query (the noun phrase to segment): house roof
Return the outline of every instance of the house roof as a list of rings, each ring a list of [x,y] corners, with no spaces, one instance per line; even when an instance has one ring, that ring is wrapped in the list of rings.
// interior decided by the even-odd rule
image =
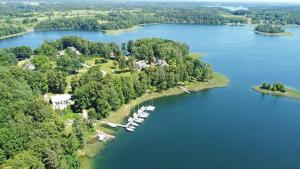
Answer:
[[[53,103],[62,102],[63,101],[67,101],[71,99],[71,95],[66,94],[62,94],[60,95],[56,95],[51,97],[52,104]]]

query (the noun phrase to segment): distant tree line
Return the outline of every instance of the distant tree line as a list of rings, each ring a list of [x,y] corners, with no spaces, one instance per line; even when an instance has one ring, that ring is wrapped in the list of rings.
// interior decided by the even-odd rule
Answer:
[[[14,34],[20,33],[25,31],[25,28],[21,26],[5,25],[4,26],[0,26],[0,37],[6,36]]]

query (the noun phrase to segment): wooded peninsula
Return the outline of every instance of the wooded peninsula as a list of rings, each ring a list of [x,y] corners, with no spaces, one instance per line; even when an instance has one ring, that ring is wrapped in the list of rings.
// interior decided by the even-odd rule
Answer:
[[[159,97],[184,93],[177,86],[186,86],[190,91],[218,87],[225,87],[229,81],[223,76],[214,72],[211,65],[203,62],[196,55],[191,55],[186,44],[165,39],[151,38],[140,39],[121,44],[112,43],[92,42],[76,36],[67,36],[54,41],[45,41],[40,47],[33,50],[29,47],[24,46],[0,49],[0,121],[0,168],[72,168],[76,169],[80,167],[79,156],[89,156],[99,150],[104,145],[95,139],[96,132],[100,129],[111,134],[115,132],[98,124],[99,120],[108,119],[116,122],[123,120],[130,112],[133,107],[144,101]],[[88,115],[83,115],[85,110]]]

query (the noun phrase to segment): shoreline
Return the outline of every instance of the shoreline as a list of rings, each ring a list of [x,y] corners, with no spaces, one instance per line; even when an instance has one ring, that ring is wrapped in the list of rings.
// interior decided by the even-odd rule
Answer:
[[[136,99],[131,101],[127,104],[123,105],[120,109],[112,113],[106,118],[102,121],[107,121],[115,123],[121,123],[125,121],[135,107],[147,101],[158,98],[170,96],[180,95],[186,93],[178,87],[175,87],[159,92],[148,93]],[[110,141],[104,143],[99,141],[95,139],[96,132],[93,132],[87,140],[87,142],[92,144],[87,144],[85,148],[78,150],[77,154],[80,160],[81,164],[81,169],[89,169],[91,166],[94,159],[93,159],[96,155],[101,154],[101,152]],[[209,82],[191,82],[184,86],[191,92],[195,92],[209,89],[226,87],[229,83],[229,79],[223,75],[219,73],[214,72],[214,79]],[[116,135],[120,129],[109,128],[105,125],[97,122],[95,128],[96,131],[103,131],[111,135]]]
[[[256,34],[270,36],[292,36],[295,34],[290,32],[276,33],[269,33],[257,31],[254,31]]]
[[[271,96],[282,97],[286,97],[291,99],[300,100],[300,91],[297,90],[293,88],[287,87],[286,88],[286,92],[284,93],[277,91],[268,90],[264,89],[261,89],[260,86],[253,86],[252,88],[253,90],[262,94],[273,95]]]
[[[110,30],[104,30],[100,31],[107,35],[115,36],[128,32],[132,32],[142,28],[144,26],[142,25],[135,25],[129,28],[120,29]]]

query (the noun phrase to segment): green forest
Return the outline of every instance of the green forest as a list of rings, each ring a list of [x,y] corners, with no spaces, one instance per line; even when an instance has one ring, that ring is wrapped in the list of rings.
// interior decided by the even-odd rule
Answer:
[[[24,46],[2,49],[0,51],[0,126],[0,168],[79,168],[80,164],[76,151],[86,146],[86,133],[94,131],[93,120],[106,118],[110,112],[117,110],[123,105],[147,92],[162,91],[176,86],[185,82],[206,82],[213,79],[213,71],[211,65],[205,63],[194,57],[190,56],[188,46],[185,44],[164,39],[149,38],[130,41],[120,46],[114,43],[91,42],[76,36],[69,36],[53,41],[46,41],[38,48],[34,49]],[[75,104],[65,110],[53,110],[49,102],[44,99],[43,95],[51,95],[61,93],[70,93]],[[89,120],[84,120],[76,117],[70,128],[66,126],[65,113],[78,114],[84,109],[88,110]],[[120,72],[108,72],[104,75],[102,68],[108,62],[113,62],[115,66],[120,68]],[[35,66],[34,70],[24,67],[17,63],[28,61]],[[98,63],[87,68],[85,59],[95,59]],[[142,60],[148,65],[139,70],[135,63]],[[70,84],[72,89],[68,90],[68,78],[71,78]],[[159,60],[165,60],[165,64],[158,64]],[[83,69],[89,69],[83,73]]]
[[[256,28],[255,26],[255,31],[256,31],[264,33],[268,33],[272,34],[277,33],[283,33],[285,32],[284,28],[283,28],[279,26],[268,24],[262,24],[258,25]]]

